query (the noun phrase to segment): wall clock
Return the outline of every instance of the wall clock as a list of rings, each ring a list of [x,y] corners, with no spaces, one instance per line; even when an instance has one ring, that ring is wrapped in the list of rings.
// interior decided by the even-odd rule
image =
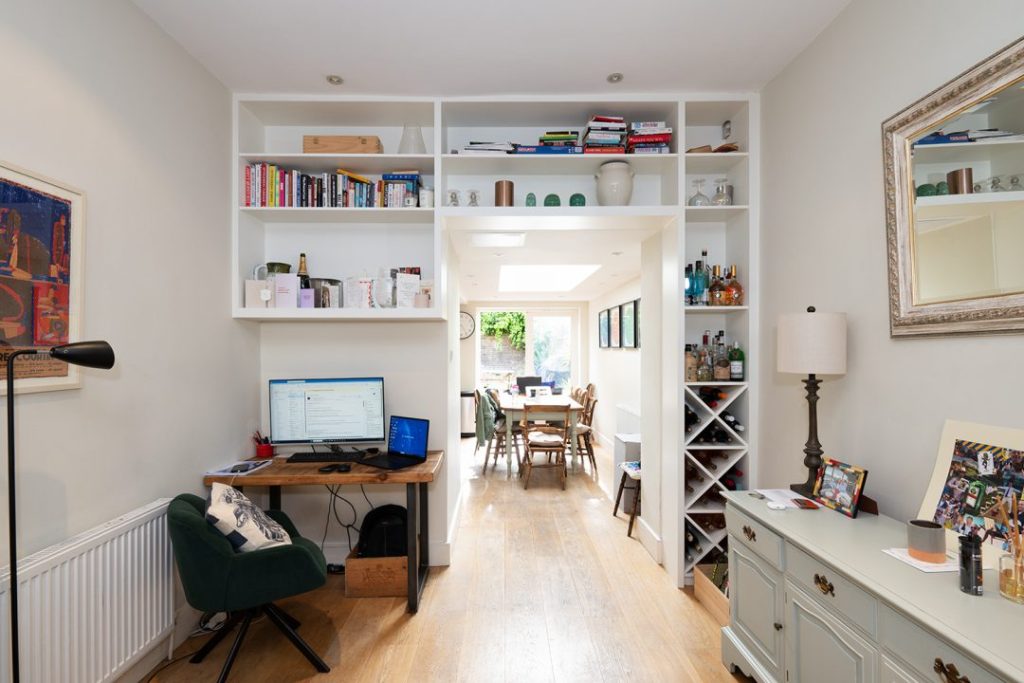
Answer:
[[[460,314],[460,339],[463,340],[467,339],[472,336],[475,330],[475,320],[470,313],[463,311]]]

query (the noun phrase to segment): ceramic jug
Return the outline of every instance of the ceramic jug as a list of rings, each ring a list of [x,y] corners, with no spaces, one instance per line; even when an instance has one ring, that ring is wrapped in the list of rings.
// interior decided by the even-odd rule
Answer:
[[[611,161],[603,164],[595,178],[597,182],[597,194],[598,204],[602,206],[624,206],[629,204],[633,188],[633,181],[634,171],[627,162],[619,161]]]

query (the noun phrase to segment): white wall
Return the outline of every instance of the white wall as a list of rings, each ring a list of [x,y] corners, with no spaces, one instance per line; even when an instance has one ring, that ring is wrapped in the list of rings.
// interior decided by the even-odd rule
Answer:
[[[762,260],[764,364],[761,369],[761,485],[780,486],[804,479],[802,447],[807,435],[807,407],[799,377],[774,373],[775,323],[778,313],[800,311],[812,304],[824,311],[847,311],[849,318],[849,372],[844,378],[825,378],[819,407],[820,437],[827,455],[868,467],[867,494],[878,499],[883,513],[902,518],[915,517],[931,472],[944,419],[951,418],[1015,427],[1024,426],[1019,388],[1024,382],[1024,365],[1018,362],[1021,336],[892,340],[888,331],[885,227],[880,122],[1023,34],[1024,20],[1019,3],[1008,0],[970,5],[944,0],[922,3],[905,0],[856,0],[763,91],[763,221]]]
[[[595,385],[595,397],[598,402],[595,409],[594,426],[596,434],[602,445],[611,450],[614,446],[614,434],[624,429],[618,423],[619,406],[639,415],[641,411],[641,380],[640,349],[599,348],[598,313],[604,310],[640,298],[641,294],[640,278],[637,278],[590,301],[587,319],[589,354],[589,372],[588,381]],[[599,482],[607,492],[617,485],[618,478],[610,471],[600,473]],[[639,419],[633,418],[637,426],[626,431],[639,431]]]
[[[61,1],[4,3],[0,34],[4,67],[0,71],[0,156],[10,162],[81,188],[86,193],[83,337],[108,339],[118,359],[113,371],[84,370],[82,389],[17,397],[18,443],[19,545],[23,556],[156,499],[186,491],[202,492],[201,475],[206,470],[250,453],[257,412],[257,336],[254,328],[230,320],[230,267],[230,101],[228,91],[130,3]]]

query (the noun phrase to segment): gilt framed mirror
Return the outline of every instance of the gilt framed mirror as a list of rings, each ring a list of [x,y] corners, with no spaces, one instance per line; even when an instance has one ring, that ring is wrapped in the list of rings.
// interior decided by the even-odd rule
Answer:
[[[888,275],[891,336],[1024,332],[1024,37],[892,116],[882,124],[888,254]]]

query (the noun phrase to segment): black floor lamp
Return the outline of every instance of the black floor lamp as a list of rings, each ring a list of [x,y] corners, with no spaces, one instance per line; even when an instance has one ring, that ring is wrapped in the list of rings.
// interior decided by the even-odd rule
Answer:
[[[807,481],[792,485],[791,489],[808,498],[812,495],[823,453],[817,431],[817,413],[818,389],[821,383],[817,375],[842,375],[846,373],[847,347],[845,313],[817,313],[812,305],[805,313],[780,315],[778,320],[777,353],[777,368],[779,372],[806,375],[805,383],[809,413],[809,431],[804,450],[805,457],[803,462],[808,471]]]
[[[12,679],[13,683],[19,683],[20,674],[19,665],[17,578],[15,458],[14,383],[14,371],[15,359],[20,356],[47,353],[53,358],[72,365],[104,369],[113,368],[115,357],[111,347],[106,341],[83,341],[54,347],[46,351],[31,349],[21,349],[13,351],[8,355],[6,364],[7,382],[8,479],[10,583],[11,647]]]

